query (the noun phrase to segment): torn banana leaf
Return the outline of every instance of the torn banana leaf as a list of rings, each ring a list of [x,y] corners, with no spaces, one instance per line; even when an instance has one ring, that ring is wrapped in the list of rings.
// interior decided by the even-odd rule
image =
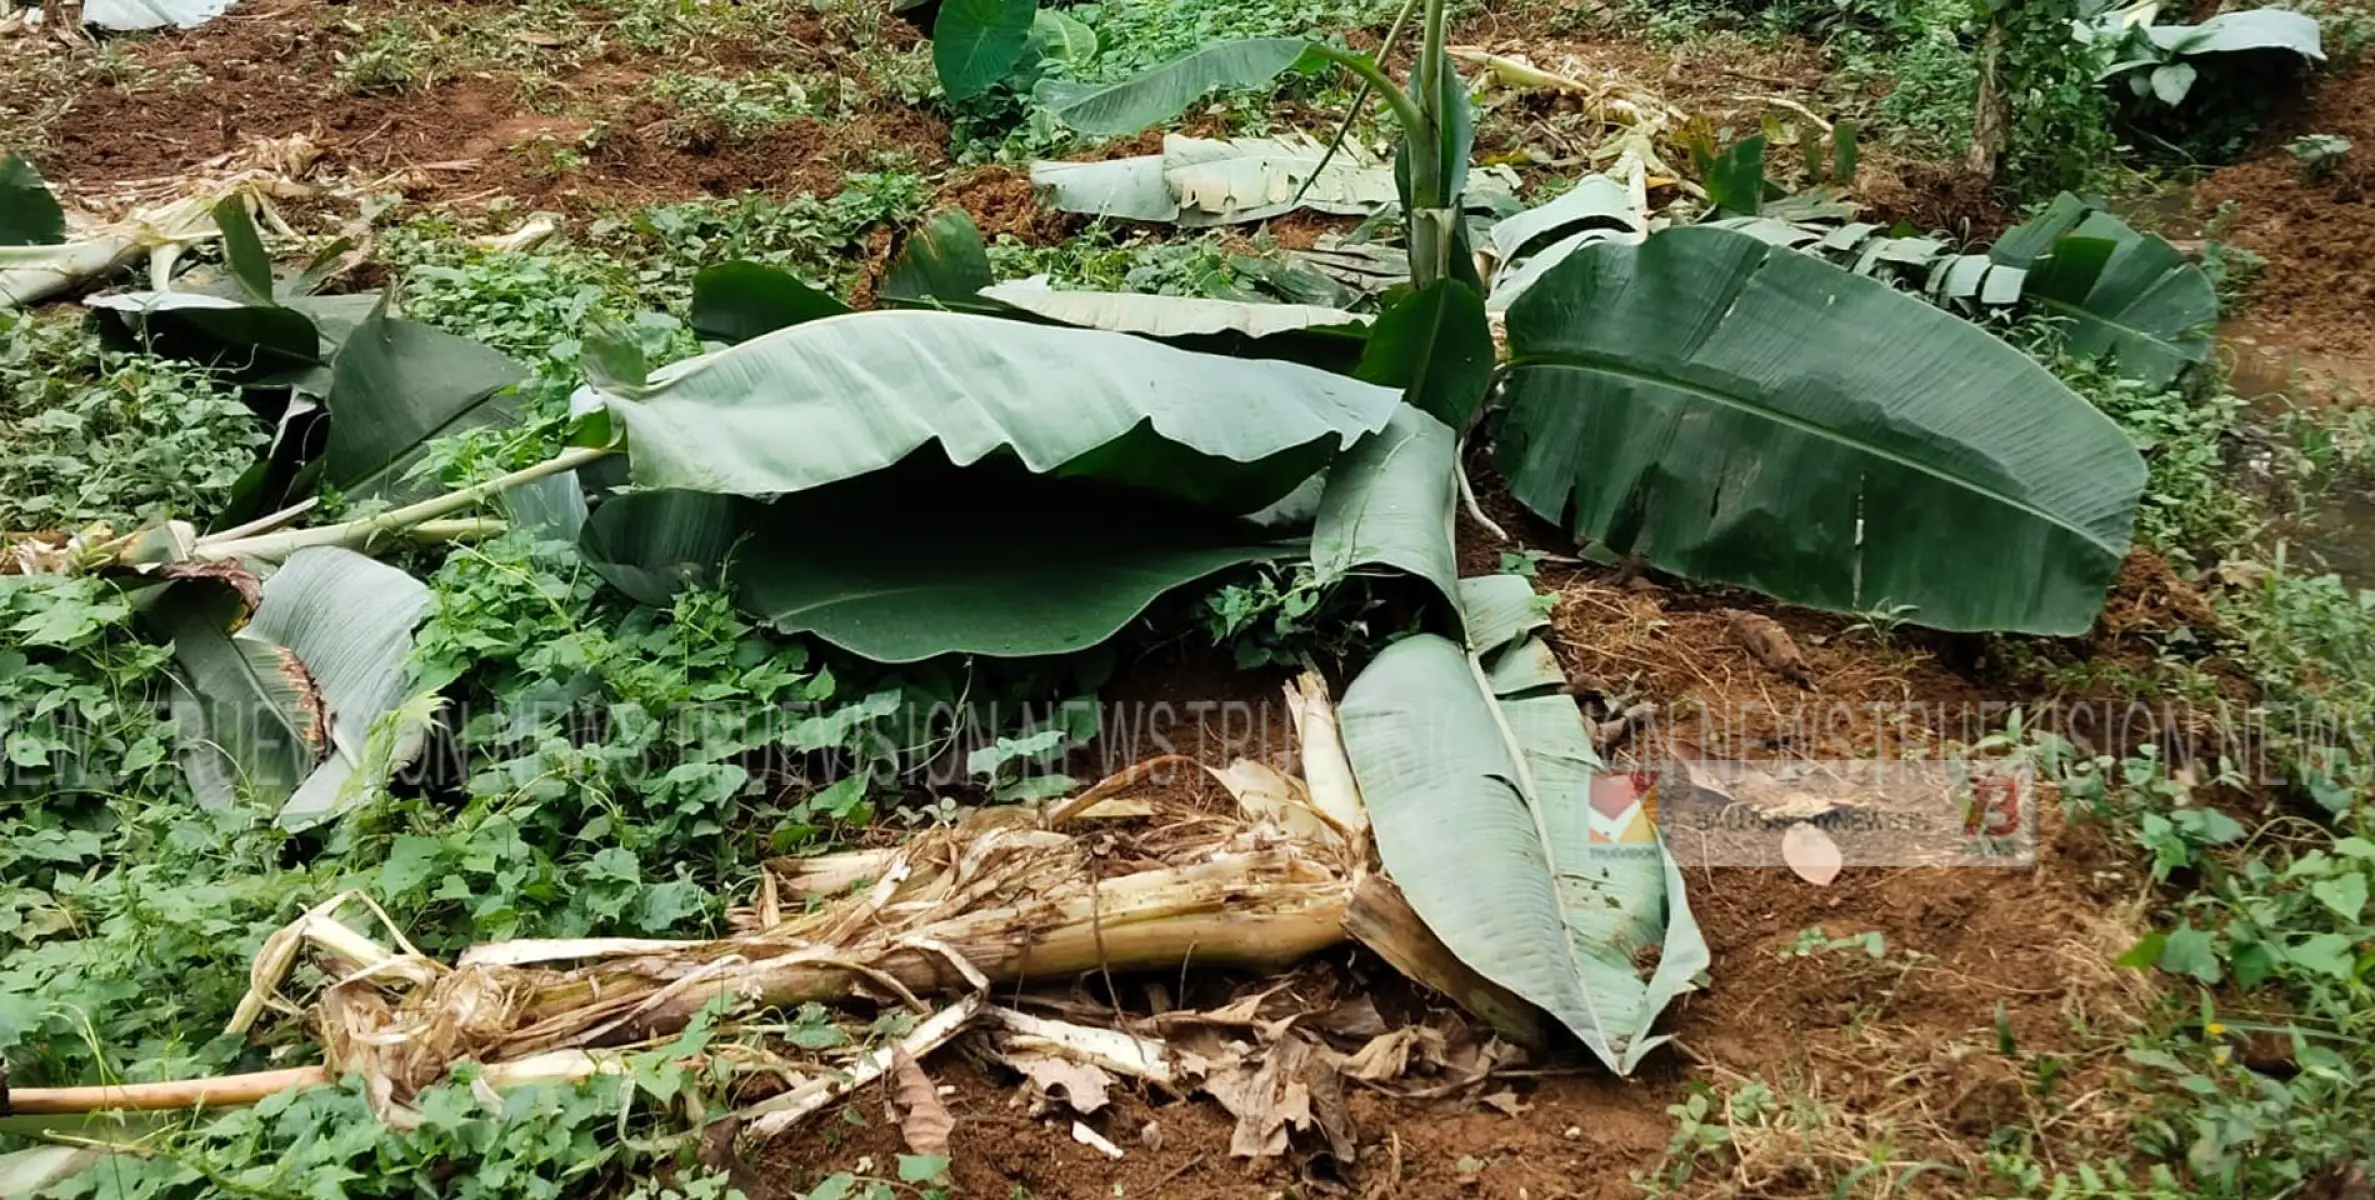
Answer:
[[[1207,139],[1167,134],[1162,154],[1089,162],[1035,162],[1031,169],[1032,181],[1044,199],[1055,209],[1106,218],[1171,223],[1191,228],[1260,221],[1301,209],[1336,215],[1368,215],[1393,209],[1399,204],[1391,162],[1349,141],[1329,158],[1326,143],[1300,132],[1274,138]],[[1465,198],[1472,207],[1492,208],[1510,199],[1510,189],[1500,174],[1479,175],[1476,194]]]
[[[1508,311],[1509,362],[1496,454],[1513,496],[1533,511],[1611,549],[1697,579],[1751,587],[1793,602],[1848,612],[1908,605],[1914,622],[1936,628],[2072,635],[2090,627],[2126,552],[2145,467],[2123,430],[2024,355],[1978,327],[1880,283],[1729,230],[1695,227],[1661,231],[1638,247],[1603,242],[1567,258]]]
[[[1457,612],[1458,567],[1453,535],[1456,436],[1442,422],[1406,405],[1381,433],[1362,442],[1331,466],[1313,531],[1310,555],[1319,582],[1338,582],[1364,569],[1382,567],[1403,572],[1430,583],[1450,612]]]
[[[1485,303],[1488,312],[1503,312],[1536,281],[1582,247],[1605,241],[1637,243],[1647,234],[1648,223],[1625,184],[1606,175],[1596,174],[1581,178],[1572,190],[1547,203],[1504,219],[1492,227],[1489,244],[1494,262]]]
[[[1142,335],[1158,339],[1231,333],[1259,339],[1286,333],[1333,333],[1361,342],[1373,317],[1315,305],[1247,302],[1211,298],[1057,289],[1050,287],[1044,275],[992,285],[980,294],[1047,320],[1071,326]]]
[[[1339,714],[1345,748],[1366,804],[1384,869],[1435,935],[1470,969],[1555,1016],[1613,1071],[1627,1075],[1665,1038],[1652,1032],[1657,1017],[1674,997],[1693,988],[1710,963],[1709,949],[1691,914],[1680,871],[1646,822],[1622,824],[1625,778],[1603,774],[1579,708],[1557,688],[1565,682],[1535,631],[1544,623],[1528,581],[1512,575],[1460,581],[1468,644],[1429,633],[1406,638],[1386,648],[1348,687]]]
[[[1989,252],[1995,263],[2027,269],[2024,297],[2067,323],[2067,350],[2080,358],[2109,357],[2121,375],[2158,387],[2168,385],[2189,366],[2204,361],[2210,352],[2218,309],[2216,290],[2206,273],[2158,235],[2141,232],[2065,192],[2038,216],[2006,232]]]
[[[262,601],[244,626],[234,627],[240,613],[225,592],[202,584],[178,584],[159,605],[187,689],[180,704],[186,768],[203,803],[224,808],[244,797],[278,807],[280,826],[297,831],[333,818],[367,797],[392,771],[417,755],[426,733],[426,722],[397,718],[389,729],[374,728],[403,701],[413,629],[429,610],[428,588],[404,572],[350,551],[318,546],[296,551],[262,587]]]

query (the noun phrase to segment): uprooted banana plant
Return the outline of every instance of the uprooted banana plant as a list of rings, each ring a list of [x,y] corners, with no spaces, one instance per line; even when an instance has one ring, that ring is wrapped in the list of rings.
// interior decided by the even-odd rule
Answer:
[[[1594,821],[1595,799],[1622,806],[1561,683],[1523,581],[1461,581],[1453,539],[1463,440],[1487,440],[1516,500],[1585,539],[1679,573],[1837,610],[1903,606],[1934,627],[2075,633],[2091,624],[2125,549],[2144,468],[2120,430],[2023,355],[1974,325],[1879,282],[1726,228],[1649,229],[1635,178],[1593,181],[1478,238],[1462,215],[1473,129],[1466,88],[1445,56],[1443,2],[1427,0],[1412,86],[1389,80],[1372,57],[1292,38],[1223,43],[1123,83],[1042,89],[1051,110],[1082,130],[1122,134],[1170,117],[1208,91],[1334,64],[1374,90],[1403,130],[1394,182],[1409,247],[1409,283],[1373,320],[1331,310],[1068,293],[996,281],[971,222],[946,214],[912,236],[865,314],[749,263],[717,266],[696,280],[693,325],[727,346],[651,371],[631,347],[590,342],[568,450],[540,466],[338,526],[281,530],[294,508],[203,538],[176,528],[124,537],[91,556],[182,587],[205,559],[287,563],[241,604],[199,626],[191,678],[242,666],[285,719],[245,741],[192,722],[235,768],[287,795],[290,824],[327,819],[362,803],[421,721],[386,672],[417,611],[383,586],[356,662],[335,662],[307,603],[369,561],[336,552],[452,517],[506,488],[621,593],[659,604],[691,578],[721,584],[752,614],[880,661],[1062,654],[1106,641],[1163,593],[1237,563],[1307,556],[1324,582],[1364,573],[1413,579],[1433,629],[1383,652],[1349,687],[1342,731],[1385,870],[1476,987],[1427,976],[1502,1023],[1539,1008],[1621,1072],[1654,1046],[1658,1011],[1706,965],[1679,877],[1652,832]],[[403,468],[436,433],[501,418],[508,363],[406,323],[370,299],[305,297],[275,283],[257,248],[225,226],[238,295],[104,300],[136,335],[239,347],[249,368],[330,421],[326,453],[307,462],[303,437],[260,467],[275,498],[316,478],[345,490],[403,491]],[[568,971],[465,966],[348,1014],[358,1056],[396,1029],[428,1057],[376,1067],[401,1089],[460,1049],[519,1055],[583,1045],[680,1014],[726,958],[772,964],[757,993],[780,1001],[861,980],[913,990],[961,978],[944,946],[989,975],[1004,926],[979,928],[919,903],[918,920],[861,946],[811,923]],[[927,880],[949,864],[929,842],[908,869]],[[573,469],[623,457],[623,486]],[[1068,901],[1030,914],[1061,924],[1081,915]],[[1038,941],[1041,967],[1085,966]],[[985,815],[964,834],[1006,838]],[[1505,310],[1505,358],[1487,322]]]

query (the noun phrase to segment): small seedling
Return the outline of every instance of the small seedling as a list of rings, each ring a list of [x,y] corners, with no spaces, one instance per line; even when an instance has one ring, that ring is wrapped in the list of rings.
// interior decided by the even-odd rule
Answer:
[[[2300,181],[2305,186],[2315,186],[2324,183],[2353,146],[2350,140],[2337,134],[2313,133],[2296,138],[2288,144],[2288,149],[2299,165]]]

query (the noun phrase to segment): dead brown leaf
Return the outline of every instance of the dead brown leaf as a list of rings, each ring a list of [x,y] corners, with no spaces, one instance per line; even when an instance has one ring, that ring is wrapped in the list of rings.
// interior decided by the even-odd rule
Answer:
[[[1325,1142],[1327,1152],[1340,1163],[1352,1164],[1358,1149],[1342,1087],[1340,1058],[1308,1035],[1289,1029],[1268,1049],[1258,1064],[1242,1061],[1212,1070],[1202,1087],[1237,1118],[1229,1150],[1235,1157],[1264,1158],[1285,1155],[1296,1132],[1317,1132]]]
[[[1408,1071],[1414,1051],[1418,1050],[1424,1035],[1432,1031],[1413,1026],[1388,1032],[1372,1039],[1346,1059],[1343,1069],[1348,1076],[1367,1082],[1382,1082],[1402,1077]]]
[[[902,1045],[893,1044],[891,1083],[893,1103],[899,1111],[902,1136],[911,1154],[944,1157],[950,1156],[954,1121],[931,1079]]]
[[[1745,649],[1762,665],[1803,687],[1812,687],[1812,673],[1796,643],[1785,629],[1769,617],[1736,609],[1725,609],[1720,611],[1726,620],[1728,631],[1736,643]]]
[[[1112,1077],[1098,1067],[1059,1056],[1027,1053],[1002,1055],[1000,1060],[1026,1077],[1036,1099],[1043,1103],[1060,1099],[1080,1115],[1092,1114],[1106,1106]]]

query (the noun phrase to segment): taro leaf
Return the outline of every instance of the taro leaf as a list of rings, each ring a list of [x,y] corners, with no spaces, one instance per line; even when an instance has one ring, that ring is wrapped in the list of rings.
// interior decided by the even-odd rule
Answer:
[[[686,585],[717,587],[730,552],[751,523],[756,506],[741,497],[674,489],[631,492],[608,500],[587,519],[578,537],[581,558],[599,575],[635,601],[666,608]]]
[[[811,287],[786,271],[751,262],[735,261],[704,269],[694,279],[689,325],[700,338],[732,344],[746,341],[772,331],[816,319],[848,313],[854,310],[829,294]]]
[[[1031,40],[1038,0],[943,0],[933,27],[933,58],[937,75],[949,101],[962,101],[978,96],[1012,72]]]
[[[2027,299],[2068,322],[2066,349],[2078,358],[2110,357],[2121,375],[2158,387],[2166,386],[2188,367],[2205,360],[2211,350],[2218,307],[2215,286],[2204,271],[2159,236],[2139,233],[2108,213],[2090,213],[2054,244],[2051,254],[2030,266],[2024,289]]]
[[[384,301],[347,338],[336,358],[326,405],[331,423],[323,470],[326,481],[350,493],[388,489],[430,440],[459,431],[508,419],[507,407],[494,399],[527,375],[524,369],[503,355],[476,342],[420,324],[387,316]]]
[[[1333,333],[1357,342],[1366,340],[1370,318],[1321,306],[1249,302],[1207,298],[1053,289],[1044,276],[995,284],[980,294],[1027,313],[1065,325],[1139,335],[1159,339],[1233,333],[1256,339],[1291,333]]]
[[[1111,638],[1160,594],[1232,565],[1303,553],[1301,544],[1279,542],[1247,524],[1090,480],[1046,478],[1006,467],[955,468],[928,450],[890,470],[783,497],[754,516],[749,539],[726,569],[738,605],[785,630],[810,632],[866,658],[897,664],[954,652],[1009,657],[1067,654]]]
[[[640,485],[761,496],[799,491],[881,470],[934,441],[960,466],[1011,455],[1031,472],[1093,477],[1234,512],[1250,512],[1283,496],[1342,448],[1383,426],[1399,403],[1392,391],[1293,364],[1204,356],[1126,335],[933,312],[870,312],[813,322],[664,368],[631,395],[580,394],[579,407],[603,401],[626,428],[634,481]]]
[[[2163,104],[2173,107],[2181,105],[2195,82],[2197,71],[2192,65],[2180,62],[2158,66],[2149,73],[2149,84],[2152,92]]]
[[[36,170],[18,154],[10,153],[0,160],[0,246],[52,245],[64,241],[64,223],[62,209]]]
[[[1663,1038],[1651,1033],[1655,1018],[1709,966],[1710,952],[1689,911],[1681,873],[1652,833],[1608,832],[1594,799],[1621,798],[1622,778],[1600,775],[1588,731],[1572,699],[1556,692],[1555,659],[1531,653],[1526,630],[1540,619],[1525,581],[1507,576],[1461,582],[1471,646],[1426,633],[1390,645],[1348,686],[1339,715],[1345,749],[1366,803],[1383,865],[1425,923],[1460,960],[1486,978],[1539,1006],[1566,1025],[1613,1071],[1628,1075]],[[1481,661],[1487,657],[1516,664],[1488,691]]]
[[[2196,26],[2148,26],[2145,32],[2156,47],[2173,54],[2193,55],[2261,50],[2289,50],[2311,60],[2323,61],[2320,24],[2315,18],[2285,8],[2272,6],[2220,14]]]
[[[978,228],[962,209],[948,208],[934,214],[922,227],[910,234],[877,293],[884,305],[990,312],[1003,311],[1001,306],[979,300],[978,293],[995,282]]]
[[[1452,536],[1456,438],[1450,429],[1434,418],[1405,405],[1382,432],[1362,441],[1330,466],[1312,534],[1310,558],[1321,583],[1337,582],[1365,567],[1386,567],[1406,573],[1433,584],[1449,611],[1457,611],[1458,560]]]
[[[248,299],[258,304],[269,305],[275,303],[271,258],[263,246],[244,193],[235,193],[220,200],[211,211],[220,232],[226,262],[232,275]]]
[[[2027,357],[1976,327],[1901,292],[1733,231],[1699,227],[1665,230],[1638,247],[1601,243],[1568,258],[1509,310],[1511,362],[1497,456],[1515,498],[1542,517],[1569,523],[1576,535],[1683,575],[1759,589],[1789,601],[1846,612],[1909,604],[1916,622],[1940,628],[2077,634],[2089,627],[2127,547],[2145,468],[2123,431]]]
[[[366,760],[366,743],[377,721],[403,701],[414,628],[430,609],[429,589],[404,572],[357,553],[332,547],[313,547],[294,552],[264,585],[264,598],[248,627],[239,633],[288,648],[304,663],[327,706],[328,754],[283,806],[276,822],[285,829],[302,830],[338,816],[385,782],[387,774],[412,760],[425,740],[426,725],[413,720],[387,732],[388,753],[375,765]]]
[[[1039,82],[1034,99],[1065,124],[1084,134],[1124,136],[1175,116],[1203,96],[1216,90],[1266,87],[1290,69],[1315,69],[1326,60],[1316,52],[1314,43],[1298,38],[1257,38],[1216,43],[1120,82],[1090,84],[1050,79]]]
[[[1403,297],[1379,318],[1355,374],[1357,378],[1379,385],[1402,388],[1407,403],[1455,430],[1466,431],[1483,399],[1497,358],[1482,298],[1468,285],[1447,277]]]

